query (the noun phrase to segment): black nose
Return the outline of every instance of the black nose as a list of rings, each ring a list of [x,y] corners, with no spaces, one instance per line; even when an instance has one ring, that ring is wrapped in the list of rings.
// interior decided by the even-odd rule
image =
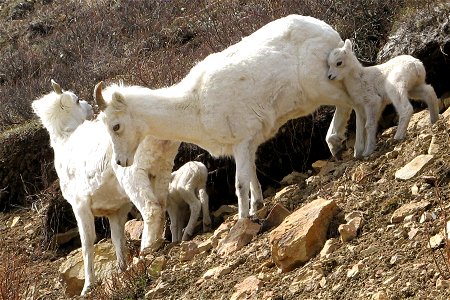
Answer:
[[[328,76],[328,80],[329,78],[331,81],[331,77],[332,77],[330,73]]]
[[[117,160],[116,164],[117,162],[117,165],[121,166],[121,164],[120,160]]]

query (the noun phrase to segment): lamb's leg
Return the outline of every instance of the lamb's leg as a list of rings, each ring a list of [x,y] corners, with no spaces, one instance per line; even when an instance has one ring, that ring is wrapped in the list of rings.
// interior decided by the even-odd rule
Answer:
[[[81,295],[85,295],[91,285],[92,286],[95,282],[94,265],[94,244],[96,236],[95,234],[94,217],[89,207],[83,205],[76,207],[72,206],[75,216],[79,230],[84,264],[84,268],[85,280]],[[82,200],[83,203],[86,203],[87,201]]]
[[[356,117],[356,133],[354,149],[354,157],[359,159],[363,157],[365,150],[365,144],[367,135],[366,132],[365,128],[366,124],[366,117],[364,108],[359,106],[355,106],[354,108]]]
[[[439,111],[439,101],[435,92],[432,86],[426,84],[422,84],[410,90],[408,94],[410,98],[417,100],[422,100],[427,104],[429,111],[430,117],[430,121],[433,125],[438,119]]]
[[[108,217],[110,224],[112,241],[115,248],[116,256],[119,270],[123,272],[126,268],[126,251],[124,233],[124,229],[128,214],[131,209],[131,205],[124,205],[117,213]]]
[[[335,112],[327,133],[326,137],[326,141],[330,151],[332,155],[338,159],[340,158],[340,153],[343,148],[343,143],[346,138],[346,131],[347,125],[351,115],[352,109],[351,107],[340,106],[336,106]]]
[[[190,211],[190,215],[188,223],[184,230],[182,238],[183,242],[191,239],[193,235],[195,227],[195,223],[196,223],[199,217],[201,210],[201,203],[199,199],[195,195],[193,188],[190,186],[186,186],[184,190],[180,191],[180,193],[184,201],[189,205]]]
[[[394,137],[395,140],[401,140],[405,138],[408,125],[410,120],[413,113],[413,108],[408,98],[406,89],[402,88],[396,89],[399,87],[392,86],[387,89],[388,96],[396,110],[399,116],[399,120],[396,133]]]
[[[366,121],[365,125],[366,135],[366,141],[365,150],[363,154],[364,157],[371,155],[374,151],[376,147],[376,136],[378,125],[379,116],[381,115],[382,107],[382,100],[380,97],[376,97],[372,99],[371,98],[371,102],[366,104],[364,108],[365,108]]]
[[[170,201],[176,201],[173,199],[168,198],[167,212],[168,212],[170,220],[170,229],[172,237],[172,242],[175,243],[181,241],[182,229],[181,225],[180,224],[180,217],[181,217],[179,208],[174,204],[176,203],[171,203],[169,204]]]
[[[209,197],[207,193],[205,188],[200,188],[198,191],[198,196],[201,203],[202,209],[202,217],[203,231],[206,232],[210,230],[211,228],[211,220],[209,212]]]
[[[238,198],[239,219],[241,219],[249,217],[249,198],[250,182],[251,178],[256,178],[255,157],[256,147],[253,146],[252,139],[248,139],[234,146],[233,152],[234,154],[236,165],[236,175],[235,182],[236,194]],[[253,206],[253,210],[257,209]]]

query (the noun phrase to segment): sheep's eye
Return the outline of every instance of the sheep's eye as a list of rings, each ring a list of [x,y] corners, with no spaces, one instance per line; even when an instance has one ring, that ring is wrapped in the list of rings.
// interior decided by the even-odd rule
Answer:
[[[76,103],[79,104],[80,103],[80,99],[78,98],[77,97]]]
[[[116,132],[120,129],[120,124],[117,124],[113,126],[113,131]]]
[[[340,62],[336,62],[338,63],[335,65],[340,66],[342,65],[342,61],[338,61]]]

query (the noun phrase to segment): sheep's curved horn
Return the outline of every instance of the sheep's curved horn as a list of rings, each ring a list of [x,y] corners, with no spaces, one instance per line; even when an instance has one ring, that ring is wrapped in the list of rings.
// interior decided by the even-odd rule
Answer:
[[[102,93],[103,81],[99,81],[101,82],[97,83],[94,89],[94,98],[100,110],[102,111],[106,109],[107,105],[102,95]]]
[[[54,81],[55,80],[51,79],[51,83],[54,90],[57,94],[62,94],[62,89],[59,84]]]

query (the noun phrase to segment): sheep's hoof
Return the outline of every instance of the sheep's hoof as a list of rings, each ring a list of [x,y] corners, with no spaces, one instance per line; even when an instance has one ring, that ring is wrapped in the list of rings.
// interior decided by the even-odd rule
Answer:
[[[405,139],[405,135],[404,134],[400,135],[395,134],[397,135],[394,136],[394,140],[397,141],[403,141]]]
[[[207,223],[209,224],[203,224],[203,232],[207,232],[211,231],[211,223]]]
[[[139,256],[142,257],[146,256],[150,254],[159,250],[163,245],[165,241],[164,239],[159,239],[157,240],[149,246],[141,250]]]

